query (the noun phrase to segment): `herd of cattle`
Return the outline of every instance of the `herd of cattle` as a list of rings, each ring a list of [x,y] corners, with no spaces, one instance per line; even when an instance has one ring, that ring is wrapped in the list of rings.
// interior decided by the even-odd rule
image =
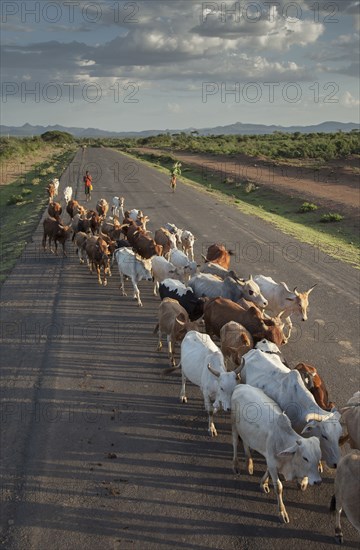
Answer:
[[[234,472],[239,472],[237,453],[238,440],[242,439],[249,474],[253,473],[252,449],[264,456],[267,468],[260,485],[263,492],[269,492],[269,477],[271,477],[277,496],[280,519],[287,524],[289,519],[282,497],[282,485],[279,474],[286,480],[296,480],[302,491],[309,485],[321,483],[322,461],[332,468],[336,468],[335,492],[331,505],[336,512],[335,535],[338,542],[344,541],[339,518],[342,510],[360,533],[360,391],[356,392],[341,411],[329,399],[325,385],[315,367],[301,362],[291,370],[282,355],[281,348],[291,337],[292,317],[297,316],[306,322],[309,296],[315,285],[305,292],[291,291],[284,282],[277,283],[271,278],[259,274],[242,280],[230,267],[231,253],[221,244],[215,243],[209,247],[202,267],[194,261],[194,234],[169,223],[155,231],[154,236],[145,228],[149,218],[137,209],[124,211],[124,197],[112,198],[111,217],[107,217],[110,204],[104,199],[98,200],[95,210],[87,210],[72,198],[72,187],[66,187],[64,194],[69,225],[62,223],[62,205],[54,200],[58,192],[59,180],[54,180],[47,188],[49,195],[48,216],[44,221],[43,247],[61,244],[65,255],[65,242],[72,237],[80,263],[87,263],[92,273],[95,268],[99,284],[106,284],[114,261],[118,264],[122,293],[125,297],[125,280],[130,278],[138,305],[142,306],[138,284],[142,280],[152,281],[154,295],[160,294],[158,322],[153,333],[158,332],[158,352],[162,347],[162,335],[167,338],[170,365],[164,375],[181,368],[182,379],[180,401],[186,402],[186,380],[200,387],[208,417],[210,436],[218,435],[213,418],[218,410],[231,411]],[[347,441],[352,450],[341,458],[340,447]],[[174,352],[176,343],[181,343],[180,362],[176,364]],[[219,339],[220,347],[213,342],[214,337]]]

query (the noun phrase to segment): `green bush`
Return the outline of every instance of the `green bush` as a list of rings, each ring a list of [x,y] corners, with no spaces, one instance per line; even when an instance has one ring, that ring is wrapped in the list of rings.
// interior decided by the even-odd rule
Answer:
[[[344,218],[345,217],[337,213],[328,213],[326,214],[325,214],[321,217],[320,222],[325,223],[339,222],[343,220]]]
[[[22,195],[18,195],[14,194],[15,195],[11,195],[7,202],[8,205],[14,205],[22,202],[23,201],[23,197]]]
[[[315,211],[318,209],[318,206],[313,203],[305,202],[304,202],[300,208],[300,212],[303,213]]]

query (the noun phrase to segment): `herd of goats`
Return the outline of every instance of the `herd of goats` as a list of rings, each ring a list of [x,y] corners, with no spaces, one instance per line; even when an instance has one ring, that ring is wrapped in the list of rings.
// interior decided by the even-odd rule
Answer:
[[[188,379],[201,389],[209,419],[209,434],[217,436],[213,415],[219,410],[231,411],[234,472],[238,472],[237,452],[238,440],[242,439],[249,474],[253,473],[252,449],[264,456],[267,468],[260,485],[263,492],[269,492],[269,480],[271,476],[277,496],[279,514],[282,521],[288,524],[289,518],[282,497],[283,491],[279,473],[287,480],[295,479],[302,490],[321,481],[322,461],[336,470],[334,493],[331,506],[335,513],[335,535],[337,542],[344,542],[339,517],[343,509],[354,527],[360,532],[360,391],[356,392],[339,412],[329,400],[325,385],[315,367],[301,362],[291,370],[281,354],[280,346],[287,342],[291,334],[291,315],[298,314],[305,321],[309,295],[314,286],[306,292],[290,291],[285,283],[277,283],[269,277],[257,276],[242,280],[230,267],[231,252],[222,245],[215,243],[209,247],[202,267],[194,261],[194,234],[169,223],[157,230],[153,236],[145,229],[149,218],[139,210],[124,211],[124,197],[112,198],[111,217],[107,217],[110,204],[104,199],[98,200],[95,210],[88,210],[72,198],[72,187],[66,187],[64,191],[67,212],[70,218],[69,226],[61,220],[62,205],[54,200],[58,194],[59,180],[55,179],[46,187],[49,195],[48,215],[44,220],[43,246],[61,243],[65,254],[65,243],[71,236],[81,264],[87,262],[91,271],[96,270],[99,283],[105,285],[114,259],[118,265],[123,295],[125,278],[131,280],[138,305],[142,306],[138,284],[143,279],[154,282],[154,295],[161,294],[158,322],[154,332],[159,332],[158,351],[162,348],[162,336],[166,334],[170,365],[165,375],[181,367],[182,380],[180,401],[187,402],[185,384]],[[180,343],[180,362],[176,364],[174,350],[176,343]],[[340,445],[349,444],[351,450],[341,457]],[[213,342],[214,336],[220,339],[220,348]]]

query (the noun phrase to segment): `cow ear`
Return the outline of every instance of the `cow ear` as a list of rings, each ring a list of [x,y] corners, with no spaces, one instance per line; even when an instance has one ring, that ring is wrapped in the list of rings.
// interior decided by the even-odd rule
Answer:
[[[208,365],[208,369],[212,374],[218,378],[220,377],[220,373],[216,371],[211,367],[210,362]]]
[[[294,445],[277,453],[277,457],[281,457],[294,455],[296,453],[298,446],[297,444]]]

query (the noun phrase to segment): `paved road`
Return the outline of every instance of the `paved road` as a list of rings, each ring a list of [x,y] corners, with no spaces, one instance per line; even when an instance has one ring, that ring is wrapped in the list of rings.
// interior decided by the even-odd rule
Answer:
[[[258,486],[265,465],[261,456],[256,459],[254,477],[233,475],[231,468],[230,418],[221,414],[217,422],[219,437],[210,440],[200,391],[189,385],[187,406],[179,404],[180,376],[161,377],[161,371],[167,365],[166,356],[155,352],[156,339],[152,333],[159,302],[148,283],[141,283],[143,309],[137,308],[132,298],[119,296],[119,277],[115,271],[107,287],[102,288],[84,266],[80,266],[73,252],[63,260],[40,250],[41,224],[24,254],[2,288],[1,300],[2,384],[1,433],[1,543],[6,550],[149,549],[263,549],[294,548],[324,549],[333,544],[333,522],[327,511],[332,492],[333,472],[325,472],[323,485],[300,493],[293,483],[286,483],[284,496],[291,523],[283,526],[278,520],[275,494],[263,495]],[[115,194],[124,194],[127,208],[140,208],[152,218],[148,228],[154,230],[169,220],[195,233],[197,259],[210,243],[220,239],[237,252],[233,265],[241,275],[264,273],[303,290],[318,282],[311,296],[310,321],[298,326],[293,340],[286,347],[286,357],[292,365],[301,360],[314,363],[327,380],[331,398],[341,406],[358,387],[358,333],[359,280],[357,271],[277,232],[266,223],[244,215],[207,193],[179,184],[176,194],[170,193],[168,177],[111,150],[97,148],[80,151],[61,179],[61,189],[79,180],[86,167],[94,174],[94,190],[91,206],[101,197],[109,199]],[[351,525],[344,519],[345,548],[358,548],[359,539]],[[81,183],[76,190],[79,201],[84,199]]]

